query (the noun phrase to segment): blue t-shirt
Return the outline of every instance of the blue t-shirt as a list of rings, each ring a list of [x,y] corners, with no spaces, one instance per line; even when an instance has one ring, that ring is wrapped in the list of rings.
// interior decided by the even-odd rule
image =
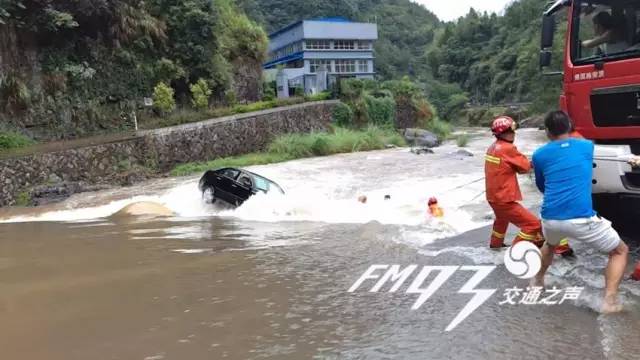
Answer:
[[[563,220],[594,217],[596,214],[593,208],[591,194],[592,187],[594,144],[590,141],[581,139],[569,138],[548,143],[537,150],[533,155],[533,162],[536,179],[536,184],[539,190],[545,194],[541,214],[544,220]]]

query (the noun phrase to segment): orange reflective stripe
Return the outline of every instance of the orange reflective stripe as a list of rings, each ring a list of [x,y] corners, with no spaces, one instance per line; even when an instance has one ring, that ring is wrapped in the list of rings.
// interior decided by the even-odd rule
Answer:
[[[518,236],[525,240],[533,241],[537,240],[536,236],[534,235],[530,235],[521,231],[521,232],[518,233]]]
[[[487,154],[486,153],[485,158],[486,162],[491,162],[489,163],[498,164],[498,166],[501,162],[501,158],[497,157]]]
[[[503,239],[505,238],[505,234],[502,234],[498,232],[494,231],[492,233],[496,238]]]

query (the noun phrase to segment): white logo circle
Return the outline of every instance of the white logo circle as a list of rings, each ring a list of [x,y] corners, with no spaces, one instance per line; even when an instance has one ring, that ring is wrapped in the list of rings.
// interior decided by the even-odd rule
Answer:
[[[541,268],[541,262],[542,258],[541,253],[537,246],[530,242],[526,241],[521,241],[510,247],[504,254],[504,262],[507,270],[520,279],[530,279],[537,275]]]

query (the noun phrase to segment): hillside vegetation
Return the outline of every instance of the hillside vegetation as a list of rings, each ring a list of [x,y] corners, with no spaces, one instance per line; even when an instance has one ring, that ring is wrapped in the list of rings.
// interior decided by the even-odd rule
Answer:
[[[65,138],[79,136],[132,124],[128,118],[132,110],[141,106],[143,98],[157,95],[159,113],[166,113],[179,105],[192,103],[192,85],[198,83],[199,106],[229,98],[237,99],[258,100],[261,81],[260,68],[266,54],[267,39],[264,30],[248,19],[236,6],[233,0],[105,0],[45,1],[15,0],[0,2],[0,32],[2,56],[0,60],[0,105],[4,110],[0,114],[3,124],[26,128],[40,128],[56,137]],[[257,74],[252,80],[240,76],[249,73]],[[239,84],[239,79],[251,83]]]
[[[455,22],[443,23],[432,13],[422,6],[409,0],[340,0],[325,2],[306,0],[240,0],[239,2],[249,16],[271,31],[298,20],[330,16],[345,16],[355,20],[377,22],[381,38],[376,43],[376,70],[383,80],[398,79],[406,75],[421,83],[429,95],[429,99],[436,107],[443,118],[455,121],[460,115],[460,110],[467,104],[500,104],[514,102],[534,102],[533,112],[543,111],[555,105],[560,88],[560,78],[543,77],[538,67],[538,62],[541,16],[547,2],[538,0],[516,0],[506,8],[503,15],[480,13],[473,10]],[[556,50],[556,64],[560,64],[561,49],[559,45]],[[558,34],[559,39],[564,35],[561,30]]]
[[[502,15],[490,15],[473,11],[456,21],[445,23],[421,5],[408,0],[181,0],[0,0],[0,135],[17,140],[17,133],[40,140],[65,139],[129,129],[133,126],[133,110],[143,124],[179,123],[215,113],[217,108],[235,108],[239,103],[273,99],[272,88],[263,94],[261,66],[266,57],[267,33],[302,19],[336,16],[378,23],[379,39],[375,44],[376,70],[381,81],[409,79],[425,92],[439,119],[476,124],[502,107],[491,106],[514,102],[533,102],[528,112],[542,112],[555,106],[560,86],[560,78],[543,77],[538,67],[539,30],[545,1],[523,0],[511,2]],[[143,106],[143,98],[154,98],[153,108]],[[561,50],[558,44],[556,51],[556,64],[560,64]],[[483,114],[469,113],[475,108],[483,108]],[[29,143],[16,140],[11,142],[12,146]]]

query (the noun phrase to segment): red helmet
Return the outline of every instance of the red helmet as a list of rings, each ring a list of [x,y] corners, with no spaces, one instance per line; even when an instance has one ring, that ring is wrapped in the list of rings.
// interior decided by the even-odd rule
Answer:
[[[438,203],[438,201],[436,197],[431,197],[428,202],[429,207],[430,206]]]
[[[516,131],[516,122],[510,117],[506,116],[502,116],[495,119],[492,124],[491,128],[493,135],[500,135],[508,131]]]

